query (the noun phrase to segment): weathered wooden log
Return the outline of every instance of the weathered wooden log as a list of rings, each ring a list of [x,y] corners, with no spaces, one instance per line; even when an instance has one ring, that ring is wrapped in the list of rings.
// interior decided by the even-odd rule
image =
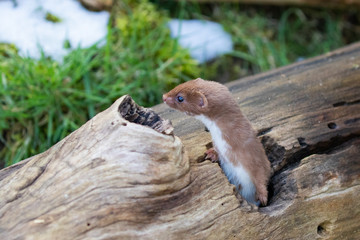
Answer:
[[[321,7],[325,8],[332,7],[341,7],[360,6],[360,0],[187,0],[190,2],[208,3],[213,2],[221,2],[251,4],[273,5],[289,5],[306,6]]]
[[[104,112],[100,113],[66,138],[45,152],[0,171],[0,239],[118,239],[131,238],[154,239],[356,239],[360,232],[360,44],[358,43],[322,56],[265,73],[233,82],[228,85],[244,112],[258,131],[272,164],[273,172],[269,188],[270,201],[268,206],[259,208],[248,204],[234,193],[234,188],[227,180],[218,164],[204,161],[204,151],[211,146],[211,137],[201,123],[163,105],[155,106],[154,110],[164,119],[172,120],[176,137],[172,135],[172,127],[151,111],[136,107],[128,97],[122,97]]]
[[[91,10],[97,11],[108,10],[113,6],[113,0],[78,0],[80,1],[82,5]]]

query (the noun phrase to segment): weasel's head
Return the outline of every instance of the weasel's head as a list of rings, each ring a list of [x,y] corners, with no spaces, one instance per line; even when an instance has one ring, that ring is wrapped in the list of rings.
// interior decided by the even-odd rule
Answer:
[[[163,101],[170,107],[176,109],[185,113],[192,116],[197,115],[203,114],[209,111],[208,100],[204,92],[204,88],[207,81],[197,78],[199,79],[192,80],[179,85],[167,93],[163,95]]]

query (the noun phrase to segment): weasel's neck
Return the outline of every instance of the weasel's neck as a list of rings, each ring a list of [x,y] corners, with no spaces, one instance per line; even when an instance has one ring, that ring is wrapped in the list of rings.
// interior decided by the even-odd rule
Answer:
[[[253,135],[252,127],[244,115],[240,113],[230,114],[226,116],[220,116],[215,120],[206,116],[202,115],[194,116],[199,120],[203,122],[205,126],[209,129],[215,146],[220,150],[219,148],[225,149],[225,145],[228,149],[234,147],[234,144],[241,144],[248,139]]]
[[[197,117],[195,118],[203,122],[210,132],[212,137],[213,143],[217,152],[220,154],[220,157],[225,158],[226,158],[226,151],[229,150],[230,146],[224,138],[223,135],[223,130],[220,128],[219,127],[217,123],[211,119],[203,115],[194,116]]]
[[[199,115],[195,116],[195,118],[201,121],[206,127],[210,132],[212,134],[216,132],[218,128],[221,132],[221,130],[218,126],[215,121],[211,119],[206,116],[202,115]]]

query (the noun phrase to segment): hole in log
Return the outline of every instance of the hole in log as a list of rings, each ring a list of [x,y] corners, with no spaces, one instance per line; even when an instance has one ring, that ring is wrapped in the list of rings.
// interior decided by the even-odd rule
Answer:
[[[271,164],[272,169],[275,170],[280,168],[282,163],[285,156],[286,151],[284,147],[280,145],[278,145],[274,139],[268,136],[263,136],[261,139],[261,143],[262,143],[265,150],[265,152]],[[279,193],[278,186],[279,185],[274,185],[278,180],[274,178],[276,176],[272,176],[270,179],[268,186],[268,205],[272,203],[273,196]]]
[[[325,231],[325,230],[320,224],[317,228],[317,232],[318,234],[323,236]]]
[[[268,205],[269,205],[274,195],[274,184],[272,180],[272,178],[269,179],[268,188]]]
[[[327,221],[324,222],[318,225],[317,229],[317,233],[321,236],[324,237],[329,234],[329,227],[331,226],[331,222]]]
[[[336,123],[330,122],[332,123],[328,123],[328,128],[332,129],[336,129],[337,127]]]
[[[121,116],[128,121],[138,124],[150,127],[158,132],[163,133],[169,135],[173,135],[173,127],[170,121],[162,119],[159,115],[154,112],[153,110],[142,107],[136,104],[130,96],[126,95],[123,100],[119,106],[118,110]]]
[[[261,139],[261,143],[262,143],[265,150],[265,152],[270,162],[273,169],[277,169],[278,167],[281,163],[283,161],[286,150],[285,149],[283,146],[278,145],[274,139],[268,136],[263,136]]]
[[[209,143],[205,145],[206,149],[208,149],[213,148],[213,144],[214,143],[210,142]]]
[[[301,147],[306,147],[307,145],[305,141],[305,138],[301,137],[300,137],[297,139],[299,144],[300,144]]]

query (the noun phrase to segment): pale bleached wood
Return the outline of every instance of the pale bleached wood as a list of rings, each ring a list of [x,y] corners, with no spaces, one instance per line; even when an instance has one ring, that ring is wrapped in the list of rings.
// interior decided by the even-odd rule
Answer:
[[[159,130],[168,134],[162,134],[148,127],[129,122],[121,117],[118,110],[124,98],[119,99],[110,108],[96,116],[62,141],[43,153],[0,171],[0,239],[206,239],[357,239],[360,227],[360,157],[360,66],[360,43],[329,54],[262,74],[232,82],[228,85],[243,111],[258,130],[273,165],[273,174],[269,188],[271,194],[269,206],[258,208],[250,205],[235,196],[233,189],[217,164],[205,161],[203,153],[211,144],[211,137],[202,124],[194,119],[170,109],[163,104],[153,108],[164,118],[172,120],[177,137],[172,136],[171,131]]]

